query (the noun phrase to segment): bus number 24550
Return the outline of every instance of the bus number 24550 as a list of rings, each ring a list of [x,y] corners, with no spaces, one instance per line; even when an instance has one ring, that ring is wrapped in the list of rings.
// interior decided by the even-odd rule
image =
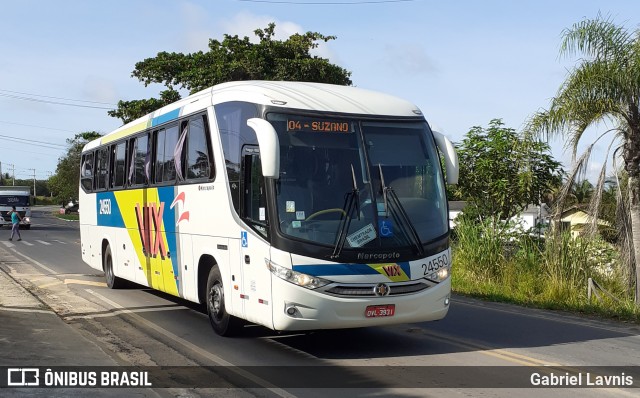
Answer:
[[[447,253],[442,253],[442,254],[431,260],[427,263],[423,263],[422,266],[425,276],[430,274],[433,272],[445,267],[449,266],[449,259]]]
[[[111,200],[109,199],[102,199],[98,202],[100,203],[100,208],[99,213],[102,214],[108,215],[111,214]]]

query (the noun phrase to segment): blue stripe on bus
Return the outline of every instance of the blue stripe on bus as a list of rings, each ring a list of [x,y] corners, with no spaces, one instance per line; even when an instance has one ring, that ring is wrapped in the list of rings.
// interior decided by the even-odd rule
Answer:
[[[379,274],[379,272],[367,264],[333,264],[311,265],[293,265],[293,271],[300,272],[308,275],[315,276],[344,275],[370,275]],[[410,266],[408,262],[400,262],[402,263],[397,263],[403,270],[407,276],[410,276]]]
[[[118,203],[113,192],[99,192],[97,195],[96,205],[97,223],[100,226],[104,226],[124,228],[125,226]]]
[[[410,262],[400,262],[398,263],[397,263],[408,277],[411,278],[411,267],[409,263]]]
[[[172,186],[168,187],[158,187],[158,193],[159,201],[165,204],[163,218],[163,223],[166,233],[165,233],[174,276],[179,277],[181,274],[178,264],[178,260],[176,221],[176,207],[172,208],[170,206],[174,199],[177,188]],[[179,279],[174,279],[178,290],[180,293],[180,283]]]
[[[152,118],[151,123],[151,127],[153,127],[171,120],[176,119],[180,116],[180,113],[181,109],[179,108],[156,117]]]

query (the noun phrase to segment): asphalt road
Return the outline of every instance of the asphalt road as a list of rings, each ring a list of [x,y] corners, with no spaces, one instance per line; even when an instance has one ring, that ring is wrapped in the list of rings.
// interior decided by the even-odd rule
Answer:
[[[640,374],[633,381],[633,388],[536,389],[529,385],[533,373],[562,375],[566,372],[587,372],[593,366],[617,366],[612,371],[637,375],[640,362],[640,326],[597,320],[562,313],[521,308],[516,306],[483,302],[454,296],[450,312],[443,321],[366,329],[279,334],[261,327],[248,326],[240,337],[231,339],[215,336],[201,307],[177,298],[137,286],[121,290],[108,290],[101,274],[81,262],[78,223],[58,220],[50,214],[53,209],[34,210],[32,230],[23,232],[23,242],[8,241],[9,229],[5,240],[0,240],[1,267],[54,311],[64,322],[80,332],[84,339],[94,342],[119,364],[137,366],[195,366],[194,372],[206,365],[232,369],[233,375],[202,384],[186,381],[172,388],[155,391],[162,396],[355,396],[481,396],[490,397],[525,396],[640,396]],[[275,386],[267,373],[272,369],[289,377]],[[304,366],[316,374],[310,377],[300,372]],[[113,394],[123,396],[132,391],[119,389]],[[351,380],[358,389],[347,389]],[[56,396],[55,390],[48,390],[47,396]],[[371,380],[371,385],[355,382]]]

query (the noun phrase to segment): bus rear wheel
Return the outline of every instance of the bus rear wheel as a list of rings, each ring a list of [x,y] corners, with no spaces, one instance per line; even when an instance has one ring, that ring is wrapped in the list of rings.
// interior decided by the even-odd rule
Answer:
[[[115,275],[113,269],[113,259],[110,247],[111,246],[107,245],[103,257],[103,269],[105,273],[106,280],[107,286],[111,289],[117,289],[121,288],[124,284],[124,280],[116,276]]]
[[[217,334],[221,336],[232,336],[237,334],[242,326],[242,321],[228,313],[225,308],[224,299],[224,288],[220,272],[216,265],[210,270],[207,282],[206,295],[206,303],[207,311],[212,327]]]

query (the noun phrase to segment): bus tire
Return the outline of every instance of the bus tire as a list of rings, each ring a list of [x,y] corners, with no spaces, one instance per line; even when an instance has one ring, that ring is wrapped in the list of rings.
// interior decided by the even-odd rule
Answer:
[[[107,245],[103,256],[103,269],[105,273],[106,282],[107,286],[111,289],[118,289],[124,286],[124,280],[116,276],[115,275],[113,269],[113,259],[110,247],[110,245]]]
[[[213,266],[210,271],[207,282],[206,295],[206,306],[209,319],[213,329],[218,335],[227,337],[235,335],[239,332],[242,325],[241,320],[227,313],[224,302],[224,288],[220,272],[217,266]]]

